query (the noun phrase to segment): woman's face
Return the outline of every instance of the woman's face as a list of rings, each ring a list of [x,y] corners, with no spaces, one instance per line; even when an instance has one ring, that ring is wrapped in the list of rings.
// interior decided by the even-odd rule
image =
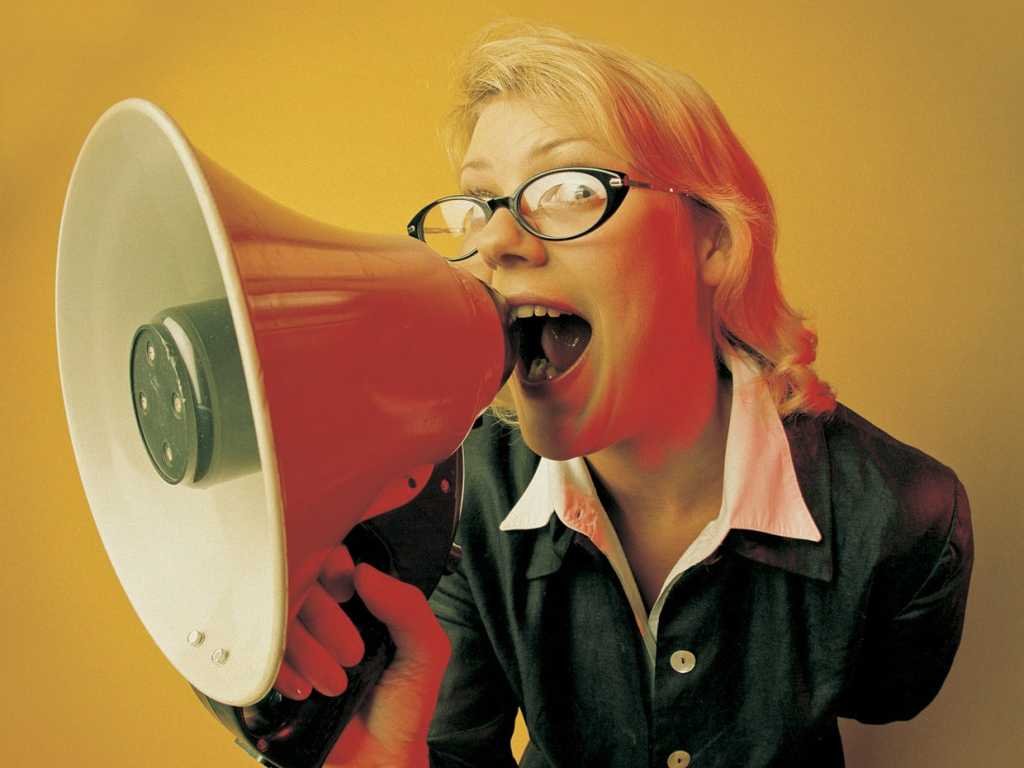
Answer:
[[[672,423],[684,423],[690,403],[707,401],[708,387],[714,385],[714,366],[708,323],[700,309],[696,250],[706,251],[707,236],[696,231],[688,205],[678,195],[633,188],[614,216],[591,234],[566,242],[541,241],[520,227],[507,210],[499,209],[477,237],[478,254],[461,264],[507,297],[514,307],[538,305],[564,313],[560,319],[534,320],[532,351],[518,367],[509,385],[525,441],[536,452],[553,460],[588,455],[623,441],[649,442],[672,432]],[[498,98],[483,107],[466,154],[460,182],[464,192],[487,198],[509,195],[520,183],[540,171],[567,166],[589,166],[631,172],[625,161],[582,136],[564,116],[517,99]],[[545,356],[557,363],[549,370],[533,360]],[[584,319],[586,324],[564,318],[566,312]]]

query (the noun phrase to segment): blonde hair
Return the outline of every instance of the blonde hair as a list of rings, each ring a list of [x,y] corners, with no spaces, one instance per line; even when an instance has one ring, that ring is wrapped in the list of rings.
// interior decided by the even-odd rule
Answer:
[[[514,21],[486,26],[458,62],[457,98],[445,128],[445,141],[450,159],[458,168],[468,147],[480,111],[488,100],[501,95],[519,97],[557,108],[575,120],[593,139],[621,156],[649,180],[686,189],[712,207],[725,226],[731,245],[724,276],[712,297],[712,331],[718,356],[729,350],[747,355],[758,365],[781,416],[797,412],[818,414],[835,408],[835,394],[812,370],[818,338],[782,295],[775,266],[776,222],[772,200],[763,178],[713,100],[692,77],[599,43],[580,39],[558,29]]]

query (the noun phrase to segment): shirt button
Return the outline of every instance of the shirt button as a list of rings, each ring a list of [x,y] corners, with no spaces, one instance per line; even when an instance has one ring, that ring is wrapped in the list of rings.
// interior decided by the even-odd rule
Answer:
[[[680,674],[684,674],[688,673],[694,669],[696,662],[696,658],[694,654],[687,650],[678,650],[671,655],[670,660],[670,664],[673,669]]]
[[[677,750],[670,754],[667,760],[667,765],[670,768],[685,768],[690,765],[691,757],[688,752],[681,750]]]

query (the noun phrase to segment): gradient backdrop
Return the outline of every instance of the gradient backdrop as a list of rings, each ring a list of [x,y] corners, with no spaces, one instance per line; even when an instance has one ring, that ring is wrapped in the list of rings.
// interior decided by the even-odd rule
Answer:
[[[0,258],[2,262],[2,497],[0,670],[7,689],[0,698],[3,763],[10,766],[254,766],[203,709],[147,637],[113,575],[84,499],[67,435],[57,373],[52,303],[56,240],[64,192],[77,151],[93,121],[115,100],[141,95],[163,106],[202,150],[271,196],[310,215],[354,229],[398,232],[420,204],[453,188],[435,130],[447,105],[450,56],[483,22],[510,14],[564,26],[690,71],[714,96],[759,163],[776,194],[781,225],[780,265],[788,293],[821,332],[820,370],[853,409],[959,470],[974,507],[978,557],[964,643],[950,679],[936,702],[914,722],[880,728],[845,727],[850,766],[1010,766],[1024,750],[1021,592],[1022,420],[1022,185],[1016,138],[1022,135],[1022,5],[1009,2],[607,2],[600,0],[395,3],[4,2],[0,15]]]

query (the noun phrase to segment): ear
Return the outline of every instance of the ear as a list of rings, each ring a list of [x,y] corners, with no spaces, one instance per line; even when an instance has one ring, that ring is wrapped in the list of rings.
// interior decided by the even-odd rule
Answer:
[[[706,232],[698,238],[697,253],[699,260],[699,267],[702,280],[708,287],[717,287],[723,279],[728,262],[731,246],[731,240],[727,226],[716,216],[713,226],[708,226]]]

